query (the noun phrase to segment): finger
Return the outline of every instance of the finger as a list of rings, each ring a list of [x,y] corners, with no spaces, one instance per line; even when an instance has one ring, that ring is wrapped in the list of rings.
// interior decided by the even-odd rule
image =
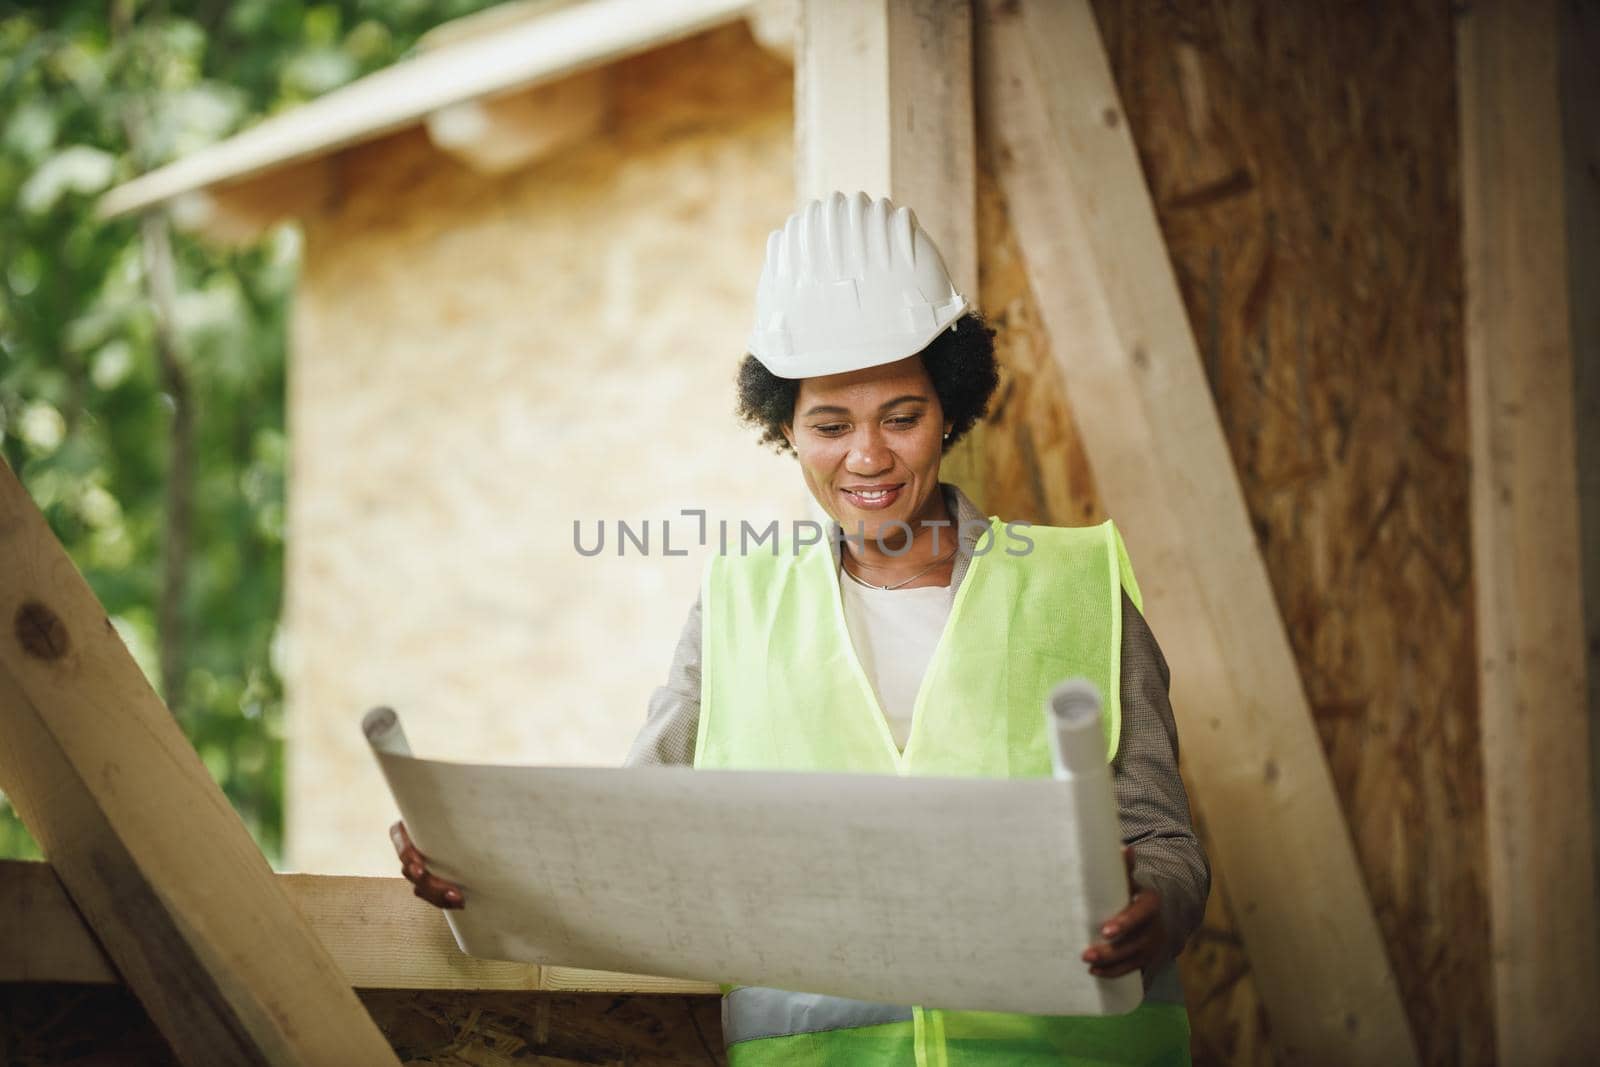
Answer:
[[[1160,899],[1159,893],[1152,891],[1139,891],[1129,905],[1103,923],[1099,931],[1103,937],[1113,941],[1119,940],[1141,929],[1158,916]]]
[[[1097,977],[1117,977],[1130,971],[1147,967],[1154,959],[1160,946],[1160,938],[1150,934],[1133,942],[1118,946],[1097,946],[1099,954],[1088,960],[1090,974]]]
[[[402,822],[398,822],[391,827],[391,840],[397,848],[397,853],[404,864],[418,864],[426,866],[427,858],[423,855],[410,838]]]
[[[1140,947],[1159,940],[1159,931],[1147,930],[1118,942],[1103,940],[1095,942],[1085,949],[1081,957],[1084,962],[1094,965],[1109,963],[1125,958],[1128,953],[1138,951]]]
[[[1160,946],[1159,939],[1152,938],[1138,946],[1136,950],[1092,964],[1089,969],[1091,975],[1098,977],[1118,977],[1136,970],[1146,969],[1153,963]]]
[[[1114,965],[1139,956],[1152,949],[1160,941],[1156,931],[1147,931],[1137,936],[1116,943],[1100,942],[1092,946],[1085,953],[1086,961],[1095,966],[1105,966]]]
[[[431,899],[441,902],[460,903],[462,895],[459,887],[431,873],[426,873],[422,882],[428,891]]]
[[[419,898],[436,907],[443,908],[449,906],[443,893],[437,886],[425,878],[414,885],[413,894]]]
[[[1142,960],[1134,960],[1113,966],[1101,967],[1090,967],[1091,976],[1099,978],[1116,978],[1145,969],[1146,963]]]
[[[402,869],[413,868],[425,869],[427,865],[426,859],[414,847],[408,846],[400,855]]]

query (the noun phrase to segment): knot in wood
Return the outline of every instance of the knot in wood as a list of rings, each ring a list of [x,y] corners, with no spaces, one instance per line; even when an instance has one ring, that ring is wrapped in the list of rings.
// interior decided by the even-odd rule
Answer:
[[[47,661],[58,659],[66,654],[70,645],[69,635],[65,624],[49,607],[37,601],[26,601],[18,609],[14,623],[15,634],[25,653],[32,657]]]

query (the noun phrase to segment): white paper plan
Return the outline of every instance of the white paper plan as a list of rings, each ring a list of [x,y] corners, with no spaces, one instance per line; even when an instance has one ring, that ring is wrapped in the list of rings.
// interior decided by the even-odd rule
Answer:
[[[779,988],[902,1005],[1047,1014],[1103,1014],[1132,1010],[1142,998],[1140,978],[1094,979],[1080,957],[1100,925],[1128,899],[1115,808],[1097,725],[1085,744],[1093,746],[1080,774],[1052,779],[1007,780],[708,770],[681,767],[593,768],[474,765],[412,758],[394,712],[379,708],[363,723],[413,841],[438,875],[463,887],[466,907],[444,913],[463,952],[479,957]]]

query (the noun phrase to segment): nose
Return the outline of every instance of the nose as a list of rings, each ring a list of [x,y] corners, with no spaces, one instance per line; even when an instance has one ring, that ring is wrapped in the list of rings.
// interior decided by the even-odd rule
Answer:
[[[879,428],[873,424],[856,429],[853,434],[846,460],[846,469],[851,474],[864,477],[871,477],[891,469],[893,465],[893,458]]]

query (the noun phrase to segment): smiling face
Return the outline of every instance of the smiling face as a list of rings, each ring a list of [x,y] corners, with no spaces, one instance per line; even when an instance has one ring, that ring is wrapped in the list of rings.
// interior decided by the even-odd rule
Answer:
[[[950,428],[933,385],[919,355],[896,362],[839,374],[807,378],[800,381],[792,421],[782,429],[800,462],[807,487],[822,507],[852,536],[861,523],[869,540],[877,538],[880,527],[894,519],[916,526],[918,520],[943,513],[943,502],[936,494],[943,434]],[[897,536],[892,528],[883,534],[883,543],[894,546]]]

